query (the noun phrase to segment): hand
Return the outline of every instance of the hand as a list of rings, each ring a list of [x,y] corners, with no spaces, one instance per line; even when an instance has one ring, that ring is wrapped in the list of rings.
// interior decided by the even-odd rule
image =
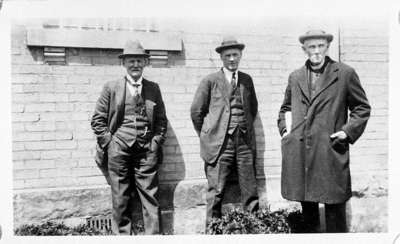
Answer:
[[[347,134],[343,131],[339,131],[331,135],[330,136],[330,137],[332,140],[338,138],[336,139],[343,140],[347,139]]]
[[[150,151],[155,152],[158,150],[159,146],[159,145],[156,139],[153,138],[150,145]]]

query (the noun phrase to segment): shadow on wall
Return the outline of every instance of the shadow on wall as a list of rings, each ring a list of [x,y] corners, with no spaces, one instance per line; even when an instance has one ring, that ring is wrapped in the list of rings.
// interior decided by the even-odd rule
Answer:
[[[168,127],[167,138],[163,147],[163,155],[160,159],[159,178],[159,186],[158,197],[161,209],[163,233],[168,234],[174,234],[175,210],[174,201],[175,203],[175,191],[177,186],[185,177],[185,165],[180,146],[176,135],[173,128],[171,126],[168,122]],[[134,211],[135,213],[135,222],[143,222],[142,218],[140,200],[137,196],[135,199],[138,203]]]
[[[257,115],[254,124],[255,129],[256,145],[256,157],[255,164],[257,179],[257,184],[260,203],[260,208],[263,207],[267,207],[267,195],[266,180],[266,176],[264,170],[264,157],[266,141],[265,138],[265,134],[262,122],[258,113]]]

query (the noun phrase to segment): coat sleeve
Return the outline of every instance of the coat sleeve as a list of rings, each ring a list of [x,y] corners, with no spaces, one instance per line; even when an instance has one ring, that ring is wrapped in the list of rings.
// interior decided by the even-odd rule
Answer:
[[[258,102],[254,86],[251,76],[250,79],[250,85],[251,98],[252,96],[251,101],[250,108],[253,118],[255,118],[257,114],[258,110]]]
[[[200,83],[200,84],[195,93],[195,94],[191,107],[191,117],[194,128],[197,134],[200,135],[201,130],[204,120],[205,116],[208,114],[209,110],[210,97],[211,85],[208,79],[203,79]]]
[[[367,124],[367,122],[370,116],[371,107],[370,106],[364,90],[361,85],[359,78],[353,68],[349,74],[346,82],[347,88],[347,105],[350,112],[349,119],[347,123],[341,129],[346,133],[348,137],[348,141],[352,144],[356,142],[358,138],[362,135]]]
[[[279,111],[277,123],[280,135],[282,136],[287,130],[286,127],[285,113],[289,111],[291,111],[291,79],[289,76],[288,83],[288,84],[285,91],[283,102],[281,106]]]
[[[111,133],[108,127],[108,121],[110,102],[111,93],[110,92],[110,88],[105,84],[99,98],[96,103],[95,110],[91,122],[91,126],[95,134],[97,139],[97,143],[99,144],[100,148],[104,149],[107,146],[111,139]]]
[[[166,115],[166,111],[159,86],[156,83],[157,101],[157,108],[155,112],[154,123],[154,137],[157,143],[161,144],[165,141],[166,137],[168,122],[167,116]]]

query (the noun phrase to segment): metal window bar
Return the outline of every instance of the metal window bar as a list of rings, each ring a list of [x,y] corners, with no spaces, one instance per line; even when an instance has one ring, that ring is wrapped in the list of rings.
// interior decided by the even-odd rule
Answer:
[[[107,215],[109,216],[88,217],[86,220],[87,226],[96,230],[102,230],[100,231],[107,230],[111,230],[112,224],[111,219],[111,215]]]

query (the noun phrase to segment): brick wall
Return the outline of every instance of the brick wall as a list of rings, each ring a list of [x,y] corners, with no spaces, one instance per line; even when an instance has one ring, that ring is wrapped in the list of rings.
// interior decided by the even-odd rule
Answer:
[[[160,176],[162,184],[184,181],[204,180],[203,163],[199,156],[199,143],[190,119],[190,106],[195,91],[202,77],[217,70],[221,65],[218,55],[214,50],[226,33],[234,33],[238,39],[246,44],[240,69],[250,74],[253,78],[259,102],[259,116],[256,122],[257,144],[257,178],[280,178],[280,139],[276,126],[276,120],[289,73],[303,64],[305,59],[297,39],[309,26],[307,19],[274,19],[261,20],[237,20],[232,23],[228,22],[218,23],[212,20],[183,20],[174,19],[158,21],[123,19],[105,20],[92,19],[88,20],[67,19],[61,20],[36,20],[15,22],[12,29],[12,106],[14,189],[27,191],[44,188],[85,187],[101,186],[107,184],[93,161],[95,139],[90,126],[90,121],[99,92],[106,81],[120,77],[124,72],[115,56],[119,52],[82,49],[78,49],[78,54],[67,54],[68,66],[42,64],[41,51],[36,48],[28,49],[26,45],[26,31],[27,27],[46,28],[68,28],[108,30],[128,30],[134,32],[149,28],[156,28],[161,32],[178,34],[183,41],[185,56],[184,63],[167,68],[146,68],[144,76],[159,83],[166,107],[169,120],[168,138],[164,146],[164,162],[161,167]],[[364,135],[351,150],[352,170],[353,175],[386,175],[387,170],[388,130],[387,118],[388,104],[388,29],[384,23],[374,22],[351,23],[321,23],[331,30],[340,30],[339,54],[332,54],[356,69],[372,106],[372,116]],[[279,184],[271,185],[265,185],[274,200],[280,199]]]

